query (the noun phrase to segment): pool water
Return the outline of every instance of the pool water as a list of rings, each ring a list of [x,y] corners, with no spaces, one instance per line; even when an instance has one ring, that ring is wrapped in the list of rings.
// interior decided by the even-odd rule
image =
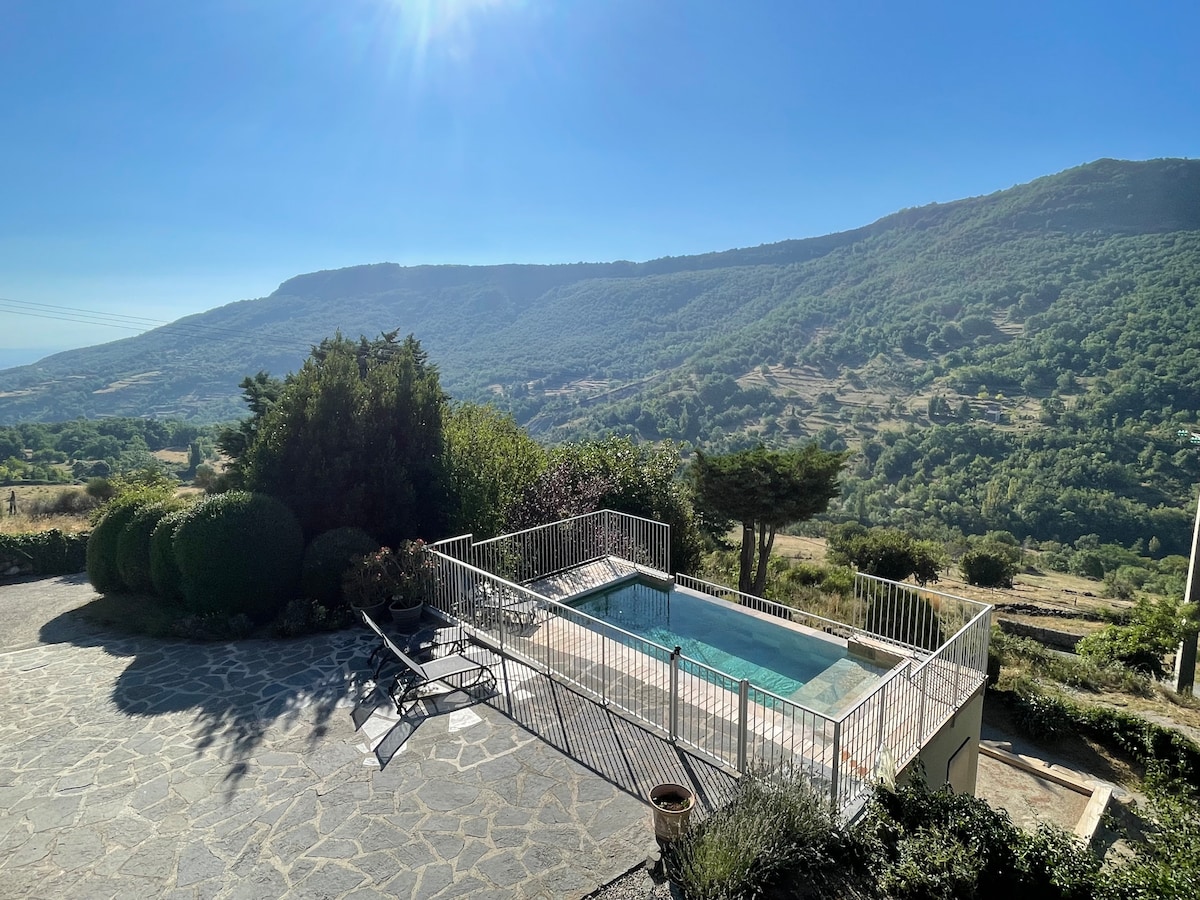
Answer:
[[[859,683],[866,678],[876,679],[884,670],[849,656],[846,648],[838,644],[746,613],[723,601],[706,599],[674,587],[669,591],[634,581],[613,589],[587,596],[569,605],[588,615],[670,649],[680,646],[682,654],[737,679],[748,679],[753,685],[784,697],[806,699],[805,686],[836,666],[834,681]],[[807,695],[825,697],[824,707],[841,698],[842,690],[829,691],[830,685],[814,685]]]

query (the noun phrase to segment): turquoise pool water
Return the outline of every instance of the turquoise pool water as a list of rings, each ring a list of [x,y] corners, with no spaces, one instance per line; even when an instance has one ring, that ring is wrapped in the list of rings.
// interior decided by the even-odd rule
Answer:
[[[669,591],[632,581],[614,589],[591,595],[569,605],[595,618],[670,649],[679,646],[684,655],[737,679],[747,679],[754,685],[784,697],[806,699],[803,688],[836,666],[836,685],[814,685],[810,698],[825,697],[818,705],[830,709],[847,692],[840,688],[830,695],[829,688],[875,678],[884,671],[852,658],[840,645],[742,612],[725,601],[704,599],[676,588]]]

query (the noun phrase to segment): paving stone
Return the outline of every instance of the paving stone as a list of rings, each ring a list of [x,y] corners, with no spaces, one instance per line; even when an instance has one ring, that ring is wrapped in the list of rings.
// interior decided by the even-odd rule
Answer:
[[[366,883],[366,876],[342,864],[334,862],[325,862],[299,885],[303,896],[313,898],[337,898]]]
[[[0,606],[15,601],[64,623],[57,642],[6,653],[0,632],[0,888],[0,896],[147,897],[233,898],[286,897],[581,897],[607,873],[615,876],[644,857],[649,831],[642,785],[631,780],[626,759],[656,759],[671,777],[686,778],[674,750],[609,715],[510,661],[503,667],[531,702],[514,706],[501,696],[489,704],[461,695],[424,703],[410,714],[401,752],[384,768],[368,769],[348,712],[372,644],[363,631],[351,631],[282,643],[265,641],[204,645],[118,636],[74,622],[66,610],[95,596],[84,582],[48,579],[0,587]],[[592,753],[577,763],[562,752],[574,747]],[[527,710],[525,720],[508,718],[518,708]],[[602,778],[594,769],[612,765]]]
[[[474,868],[494,885],[504,888],[512,887],[524,880],[529,874],[520,859],[514,854],[500,854],[480,861]]]

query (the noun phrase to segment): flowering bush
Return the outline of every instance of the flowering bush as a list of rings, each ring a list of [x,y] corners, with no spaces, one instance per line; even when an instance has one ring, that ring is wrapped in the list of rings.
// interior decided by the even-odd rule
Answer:
[[[391,601],[402,607],[415,607],[424,602],[432,582],[433,560],[425,552],[424,541],[406,541],[394,550],[386,547],[372,553],[356,557],[346,572],[343,582],[343,595],[352,606],[367,607]]]

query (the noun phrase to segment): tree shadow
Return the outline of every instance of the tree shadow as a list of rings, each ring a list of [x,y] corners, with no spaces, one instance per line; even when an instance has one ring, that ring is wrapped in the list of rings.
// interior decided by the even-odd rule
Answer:
[[[225,780],[227,793],[232,796],[249,770],[252,756],[268,736],[287,733],[304,749],[310,750],[328,734],[330,720],[337,710],[349,707],[358,690],[372,644],[366,632],[357,629],[287,640],[249,639],[235,642],[205,643],[123,634],[87,621],[87,605],[57,615],[40,627],[40,642],[99,648],[114,657],[131,658],[112,684],[111,701],[122,714],[132,717],[159,717],[194,710],[194,719],[178,738],[188,742],[196,757],[213,752],[230,765]],[[82,671],[76,677],[90,677]]]

